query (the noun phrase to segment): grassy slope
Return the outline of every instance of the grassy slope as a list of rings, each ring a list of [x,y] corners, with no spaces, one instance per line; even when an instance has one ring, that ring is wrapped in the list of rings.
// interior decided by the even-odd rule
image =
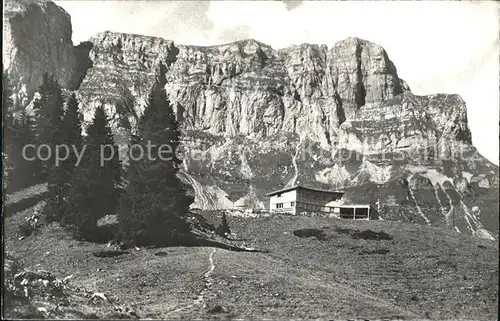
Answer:
[[[418,225],[393,222],[352,222],[327,218],[283,217],[250,219],[230,217],[229,222],[238,244],[269,250],[269,253],[247,253],[208,248],[191,248],[143,249],[113,258],[96,258],[91,252],[104,249],[105,245],[74,241],[56,225],[45,226],[40,233],[19,241],[14,237],[15,227],[24,216],[22,212],[5,219],[6,249],[10,251],[28,268],[42,268],[50,271],[60,278],[73,274],[71,285],[102,292],[114,298],[116,303],[85,307],[95,312],[100,317],[110,316],[114,305],[127,303],[142,317],[157,318],[218,318],[224,315],[241,318],[343,318],[347,317],[370,318],[405,318],[424,317],[438,319],[452,318],[497,319],[498,250],[494,242],[473,238],[447,230]],[[352,230],[367,230],[384,231],[393,236],[393,240],[365,240],[351,238]],[[316,228],[324,230],[325,240],[297,237],[291,232],[301,228]],[[210,314],[206,310],[218,305],[223,308],[221,314]],[[213,213],[208,218],[209,222],[218,223],[220,219]],[[369,254],[381,250],[389,251],[385,254]],[[214,269],[210,273],[210,259],[211,253]],[[84,308],[76,300],[74,308]]]
[[[250,258],[241,253],[230,253],[234,258],[230,260],[222,258],[219,272],[232,271],[237,276],[242,275],[251,288],[243,290],[243,299],[238,303],[249,302],[260,304],[254,293],[263,293],[257,284],[271,282],[274,291],[284,293],[284,299],[277,302],[282,309],[255,310],[251,312],[271,317],[290,316],[292,311],[299,317],[319,317],[325,315],[340,317],[360,317],[373,318],[417,315],[422,317],[445,318],[494,318],[497,314],[496,302],[498,265],[496,244],[460,235],[451,231],[393,222],[352,222],[330,219],[284,217],[277,220],[271,218],[238,222],[230,219],[230,225],[242,228],[237,230],[233,226],[233,232],[240,232],[240,237],[251,239],[256,246],[269,249],[271,254],[259,254],[259,258]],[[394,237],[392,241],[354,240],[350,235],[337,231],[347,228],[357,230],[371,229],[386,232]],[[320,241],[313,238],[301,240],[290,232],[299,228],[318,228],[325,227],[326,241]],[[390,250],[387,254],[366,254],[362,253],[382,249]],[[253,280],[250,275],[258,276],[258,280]]]

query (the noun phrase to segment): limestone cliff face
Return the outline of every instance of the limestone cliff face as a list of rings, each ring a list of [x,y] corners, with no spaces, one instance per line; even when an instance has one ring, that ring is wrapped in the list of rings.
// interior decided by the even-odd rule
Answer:
[[[148,94],[161,67],[169,66],[179,50],[174,46],[173,42],[162,39],[136,35],[116,34],[109,32],[103,32],[90,39],[81,50],[82,54],[80,60],[87,59],[79,64],[84,68],[80,70],[82,79],[77,92],[82,103],[81,107],[86,121],[91,121],[94,111],[98,106],[103,105],[111,118],[117,132],[128,131],[134,126],[136,121],[141,114]]]
[[[465,102],[457,95],[448,95],[440,94],[425,96],[417,96],[407,92],[396,97],[380,102],[365,104],[341,125],[342,136],[338,147],[355,150],[364,154],[374,154],[391,153],[413,149],[424,148],[433,149],[434,154],[429,154],[429,157],[444,157],[454,152],[464,144],[472,144],[470,131],[468,127]]]
[[[52,2],[48,1],[16,1],[10,0],[5,3],[3,21],[3,68],[11,74],[14,96],[14,102],[17,107],[27,106],[41,81],[44,72],[52,73],[61,83],[65,88],[74,89],[73,77],[75,72],[76,62],[72,40],[72,29],[70,17],[64,10]]]
[[[263,138],[281,131],[295,132],[301,136],[307,136],[319,141],[326,147],[337,137],[339,125],[366,103],[382,102],[410,89],[398,76],[394,66],[381,46],[355,38],[349,38],[334,45],[330,50],[325,46],[304,44],[277,51],[253,39],[218,46],[202,47],[176,45],[164,39],[134,35],[104,32],[91,39],[92,47],[90,54],[92,64],[79,89],[85,108],[92,112],[96,105],[103,104],[108,105],[112,114],[116,114],[112,105],[126,105],[128,122],[141,113],[147,93],[160,69],[165,71],[166,89],[174,105],[179,120],[185,129],[200,130],[216,135],[232,136],[241,135]]]
[[[105,105],[114,119],[116,128],[131,127],[142,112],[148,92],[156,78],[161,75],[179,121],[185,130],[197,130],[226,137],[242,135],[252,138],[265,138],[280,132],[292,132],[320,143],[324,149],[339,148],[353,149],[364,153],[391,152],[406,148],[452,141],[471,143],[464,102],[457,95],[439,95],[423,97],[413,95],[405,82],[398,77],[396,69],[383,48],[373,43],[355,38],[349,38],[335,44],[331,47],[305,44],[277,50],[254,40],[246,40],[219,46],[203,47],[176,45],[172,42],[159,38],[109,32],[104,32],[89,40],[92,47],[88,55],[91,62],[78,91],[85,111],[86,119],[90,119],[96,106]],[[440,153],[450,153],[447,145],[440,149]]]
[[[300,97],[322,99],[330,97],[338,97],[347,117],[352,116],[359,108],[367,103],[381,102],[409,90],[404,81],[399,79],[395,66],[389,59],[384,49],[374,43],[356,38],[349,38],[334,44],[330,50],[324,45],[320,46],[314,45],[302,45],[281,50],[293,88],[298,90]]]

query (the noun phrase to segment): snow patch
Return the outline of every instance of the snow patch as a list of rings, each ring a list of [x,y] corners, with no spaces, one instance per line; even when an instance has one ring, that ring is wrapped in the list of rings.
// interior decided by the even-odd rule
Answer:
[[[261,209],[265,209],[264,203],[260,201],[255,193],[254,188],[253,186],[250,186],[250,190],[248,194],[237,200],[234,204],[235,207],[244,208]]]
[[[363,163],[363,167],[360,172],[365,172],[369,174],[370,176],[370,181],[371,181],[377,184],[384,184],[390,179],[391,175],[392,166],[381,167],[374,164],[368,161],[364,161]]]
[[[206,156],[206,154],[210,154],[211,158],[212,165],[218,160],[222,157],[223,152],[229,148],[227,147],[231,144],[231,140],[227,140],[221,145],[216,145],[212,146],[203,153],[203,156]]]
[[[448,182],[452,184],[453,186],[453,179],[441,173],[434,169],[430,169],[425,172],[422,172],[421,175],[427,178],[431,181],[433,185],[439,184],[439,185],[443,186],[444,182]]]
[[[425,221],[428,225],[432,225],[431,224],[430,220],[426,217],[421,208],[418,204],[417,200],[411,188],[408,187],[409,194],[415,203],[415,205],[419,214]],[[408,181],[410,181],[413,176],[413,174],[408,177]]]
[[[472,182],[471,181],[472,176],[473,178],[473,174],[465,171],[462,172],[462,177],[466,178],[468,183]]]
[[[228,193],[221,189],[220,187],[214,185],[212,186],[207,186],[206,189],[207,193],[209,193],[215,201],[217,209],[224,209],[231,208],[233,207],[233,203],[227,198],[228,194]]]
[[[451,198],[445,190],[443,188],[443,191],[447,197],[449,201],[450,205],[450,210],[445,215],[446,222],[447,226],[450,226],[450,218],[454,211],[455,211],[455,206],[454,208],[453,202]]]
[[[343,185],[344,181],[351,179],[351,176],[344,166],[340,166],[336,164],[330,168],[326,168],[320,171],[315,174],[315,179],[319,182],[332,185]]]
[[[427,224],[427,225],[431,225],[431,221],[426,217],[421,208],[418,204],[418,203],[415,197],[414,196],[413,192],[409,187],[409,192],[415,203],[415,205],[420,216],[424,219]]]
[[[184,172],[179,172],[180,178],[193,187],[195,194],[195,198],[194,202],[190,206],[190,208],[197,208],[201,209],[214,210],[228,208],[232,208],[233,204],[227,197],[228,194],[218,187],[216,186],[204,186],[199,183],[195,178],[188,173]]]
[[[446,217],[446,215],[444,207],[439,197],[438,193],[438,189],[437,187],[441,185],[437,184],[435,185],[433,185],[435,193],[435,196],[438,202],[440,209],[442,215]]]
[[[297,180],[298,176],[298,172],[297,157],[298,157],[303,138],[301,137],[299,142],[296,147],[296,151],[294,156],[293,157],[292,162],[295,172],[294,177],[290,180],[286,186],[289,187],[294,186]]]
[[[483,239],[487,239],[490,240],[495,241],[495,237],[488,231],[486,229],[480,228],[477,230],[476,231],[475,236]]]
[[[476,229],[478,228],[482,228],[483,226],[478,217],[477,214],[473,213],[470,212],[468,208],[462,200],[461,199],[461,204],[460,204],[463,209],[466,216],[467,217],[476,225]]]
[[[242,151],[241,151],[239,156],[240,156],[241,165],[240,172],[244,178],[248,179],[252,179],[254,176],[254,175],[249,165],[246,157],[246,153],[245,153]]]

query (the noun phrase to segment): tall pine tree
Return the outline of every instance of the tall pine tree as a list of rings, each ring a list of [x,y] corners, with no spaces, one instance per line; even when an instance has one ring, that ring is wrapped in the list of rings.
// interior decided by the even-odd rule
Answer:
[[[128,147],[129,151],[128,154],[129,156],[128,163],[125,167],[124,172],[124,182],[127,187],[120,197],[118,210],[119,228],[119,237],[123,240],[128,238],[131,242],[133,237],[137,232],[137,227],[140,223],[140,217],[137,215],[129,215],[129,213],[135,213],[141,203],[137,199],[139,195],[136,194],[136,190],[140,191],[144,191],[145,189],[144,183],[140,176],[139,168],[140,169],[141,154],[138,148],[131,148],[131,146],[143,146],[142,142],[140,138],[137,134],[132,133],[130,143]],[[133,186],[129,184],[135,184]]]
[[[24,110],[15,118],[13,114],[13,102],[11,98],[12,92],[8,75],[5,71],[3,77],[2,87],[3,121],[3,150],[4,182],[9,186],[4,186],[12,191],[38,183],[36,176],[40,170],[40,162],[36,155],[35,149],[31,147],[27,148],[23,151],[24,146],[35,143],[34,128],[32,119]]]
[[[53,77],[45,73],[42,79],[42,84],[38,87],[39,99],[34,100],[34,106],[36,126],[36,134],[38,146],[45,144],[51,148],[52,152],[50,154],[47,149],[41,149],[41,158],[48,160],[43,162],[43,175],[46,179],[54,164],[54,150],[56,145],[64,143],[64,130],[63,126],[64,106],[64,101],[62,95],[62,90],[59,84]],[[48,158],[49,155],[52,157]]]
[[[10,175],[12,167],[12,134],[13,118],[12,111],[13,103],[11,98],[12,92],[9,76],[7,71],[3,71],[2,80],[2,168],[4,176],[4,187],[6,190],[9,186]]]
[[[96,108],[96,112],[93,121],[87,129],[87,136],[85,143],[87,147],[82,162],[74,171],[71,186],[68,197],[68,222],[74,224],[77,237],[89,240],[95,240],[99,237],[97,226],[97,222],[100,218],[109,213],[115,213],[117,200],[117,188],[120,182],[121,177],[121,167],[118,155],[118,149],[114,142],[113,135],[103,107]]]
[[[7,71],[4,71],[2,77],[2,100],[3,130],[7,129],[8,127],[12,125],[13,118],[12,113],[13,102],[11,97],[12,93],[12,89],[9,76]]]
[[[173,244],[177,244],[179,235],[186,233],[190,230],[184,219],[189,211],[189,206],[193,202],[193,198],[187,194],[186,187],[177,176],[181,162],[176,156],[175,152],[180,143],[180,132],[170,103],[167,98],[165,91],[160,84],[156,83],[149,94],[147,106],[138,124],[139,136],[132,141],[143,149],[143,156],[139,155],[140,148],[135,146],[129,154],[135,159],[131,159],[127,172],[127,187],[120,200],[119,221],[123,241],[143,245],[155,245],[159,246]],[[163,152],[170,150],[172,153],[162,153],[162,160],[157,153],[162,144],[170,147],[161,148]]]
[[[11,142],[10,155],[13,165],[11,173],[11,184],[14,189],[26,187],[38,183],[39,181],[37,177],[41,167],[40,161],[36,155],[36,150],[31,145],[35,144],[34,126],[31,117],[24,111],[22,111],[17,119],[13,121],[11,136]]]
[[[74,93],[73,92],[67,101],[66,106],[66,111],[63,118],[63,126],[65,141],[70,151],[67,159],[63,163],[64,170],[67,177],[67,186],[70,186],[72,173],[77,163],[77,155],[75,151],[80,152],[82,149],[83,144],[82,127],[82,116],[79,111],[78,102]]]
[[[78,101],[75,94],[73,92],[68,99],[66,105],[66,111],[63,118],[63,128],[65,137],[65,141],[69,149],[69,154],[67,159],[62,162],[62,170],[64,174],[65,194],[68,194],[76,180],[74,176],[76,172],[76,167],[81,165],[78,161],[78,157],[76,153],[82,152],[83,143],[82,128],[82,116],[78,108]],[[67,224],[74,223],[71,218],[72,214],[70,210],[68,197],[66,197],[64,216],[61,218],[63,223]]]
[[[48,221],[60,221],[64,213],[64,208],[65,202],[64,197],[67,177],[62,166],[56,166],[55,161],[55,154],[56,146],[65,144],[65,139],[63,122],[64,110],[63,106],[64,102],[62,95],[62,89],[56,80],[51,76],[44,74],[41,86],[39,88],[40,99],[35,101],[34,106],[36,118],[36,134],[37,146],[45,145],[49,148],[41,148],[39,157],[43,159],[41,177],[47,180],[48,184],[48,196],[46,205],[44,209],[45,216]]]

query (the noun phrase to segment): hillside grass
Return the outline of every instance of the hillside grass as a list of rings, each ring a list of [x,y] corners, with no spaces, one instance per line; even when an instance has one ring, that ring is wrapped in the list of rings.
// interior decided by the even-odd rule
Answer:
[[[111,257],[97,257],[94,253],[113,250],[104,244],[74,241],[58,224],[45,225],[34,234],[20,241],[15,234],[16,227],[32,209],[5,218],[5,247],[26,269],[42,269],[50,271],[60,278],[73,274],[70,285],[76,288],[85,288],[89,293],[101,292],[112,299],[108,303],[89,304],[76,294],[70,300],[70,307],[60,309],[53,317],[72,318],[76,313],[61,313],[66,309],[80,309],[87,315],[92,312],[99,318],[112,317],[116,306],[124,304],[131,307],[140,318],[194,318],[297,319],[363,318],[368,319],[497,319],[498,269],[498,248],[495,242],[474,238],[448,230],[418,225],[384,221],[349,221],[340,219],[281,216],[250,218],[228,216],[229,225],[233,234],[228,241],[235,245],[263,250],[268,253],[231,252],[220,248],[202,247],[176,247],[156,249],[131,249],[124,254]],[[201,212],[208,222],[218,226],[221,212]],[[390,239],[380,240],[358,238],[364,235],[371,235],[369,231],[386,233]],[[318,230],[316,237],[297,237],[293,232],[302,229]],[[34,305],[43,304],[35,300]],[[303,236],[308,233],[295,233]]]

